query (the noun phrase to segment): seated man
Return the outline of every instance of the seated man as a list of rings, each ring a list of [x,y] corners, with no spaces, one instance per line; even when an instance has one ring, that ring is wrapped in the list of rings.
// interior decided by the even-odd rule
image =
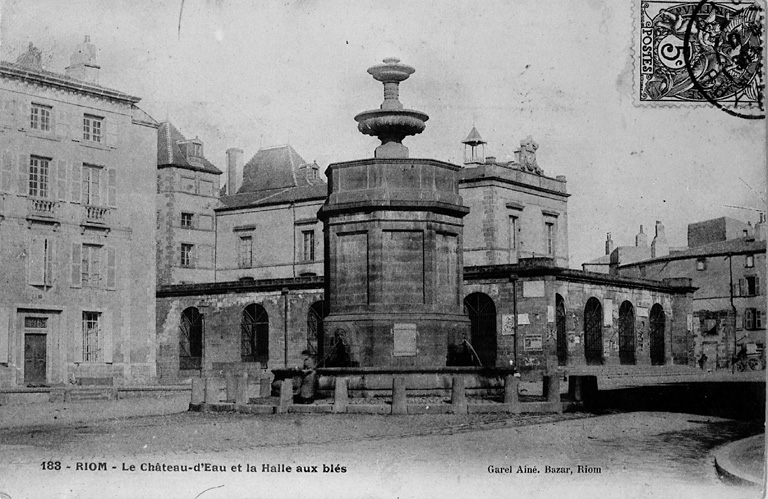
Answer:
[[[303,365],[301,381],[299,388],[299,392],[296,398],[296,403],[303,404],[308,404],[314,402],[315,393],[317,386],[316,362],[313,355],[307,355],[304,361]]]

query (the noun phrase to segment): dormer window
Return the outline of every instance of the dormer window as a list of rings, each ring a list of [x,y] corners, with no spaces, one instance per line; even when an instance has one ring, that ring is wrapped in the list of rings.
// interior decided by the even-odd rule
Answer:
[[[186,142],[185,147],[186,156],[188,157],[203,158],[203,143],[197,140]]]

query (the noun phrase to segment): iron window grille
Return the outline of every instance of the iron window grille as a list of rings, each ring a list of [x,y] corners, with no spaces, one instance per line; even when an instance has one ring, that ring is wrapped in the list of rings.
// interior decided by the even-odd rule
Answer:
[[[100,319],[101,313],[97,312],[90,312],[84,311],[82,316],[83,338],[83,362],[98,362],[101,360],[100,341]]]

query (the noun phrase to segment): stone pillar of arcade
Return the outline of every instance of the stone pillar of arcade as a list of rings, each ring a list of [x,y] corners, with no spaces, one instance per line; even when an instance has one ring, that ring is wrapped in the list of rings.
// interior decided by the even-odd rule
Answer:
[[[450,352],[463,347],[462,340],[469,337],[470,324],[463,312],[462,219],[468,212],[458,192],[458,166],[437,160],[409,158],[408,149],[402,144],[403,138],[423,132],[428,116],[424,113],[404,108],[399,99],[399,85],[415,71],[393,58],[367,70],[373,77],[384,84],[384,100],[379,109],[362,112],[355,117],[360,132],[381,139],[373,158],[330,164],[327,171],[329,195],[319,214],[324,223],[326,295],[330,312],[324,322],[324,352],[331,352],[328,365],[370,367],[445,367]]]

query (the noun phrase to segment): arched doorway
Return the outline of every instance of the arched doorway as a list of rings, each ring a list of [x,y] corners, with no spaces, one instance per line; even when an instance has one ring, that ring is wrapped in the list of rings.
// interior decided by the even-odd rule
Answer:
[[[584,311],[584,346],[585,358],[588,365],[601,365],[603,362],[603,348],[602,329],[603,315],[602,306],[599,300],[592,296],[587,302]]]
[[[563,366],[567,364],[568,350],[568,344],[566,330],[566,313],[564,299],[560,294],[556,294],[556,333],[557,351],[558,365]]]
[[[189,307],[182,312],[179,327],[179,370],[201,369],[202,364],[203,346],[203,331],[204,327],[203,316],[196,307]]]
[[[496,308],[492,299],[486,294],[477,292],[469,295],[464,299],[464,309],[471,322],[471,337],[470,342],[479,359],[483,366],[494,366],[496,362],[497,344],[496,331]]]
[[[665,365],[665,341],[664,343],[666,317],[661,304],[655,304],[651,309],[649,318],[650,326],[650,356],[652,365]]]
[[[261,305],[255,304],[250,304],[243,311],[241,323],[241,362],[261,362],[266,368],[269,358],[269,321],[267,312]]]
[[[325,315],[324,306],[324,302],[321,300],[312,304],[309,308],[307,315],[307,349],[308,353],[315,356],[319,362],[324,356],[323,349],[324,335],[323,328],[323,322]]]
[[[636,364],[635,351],[635,313],[633,305],[628,301],[624,301],[621,305],[619,311],[619,356],[621,364]]]

